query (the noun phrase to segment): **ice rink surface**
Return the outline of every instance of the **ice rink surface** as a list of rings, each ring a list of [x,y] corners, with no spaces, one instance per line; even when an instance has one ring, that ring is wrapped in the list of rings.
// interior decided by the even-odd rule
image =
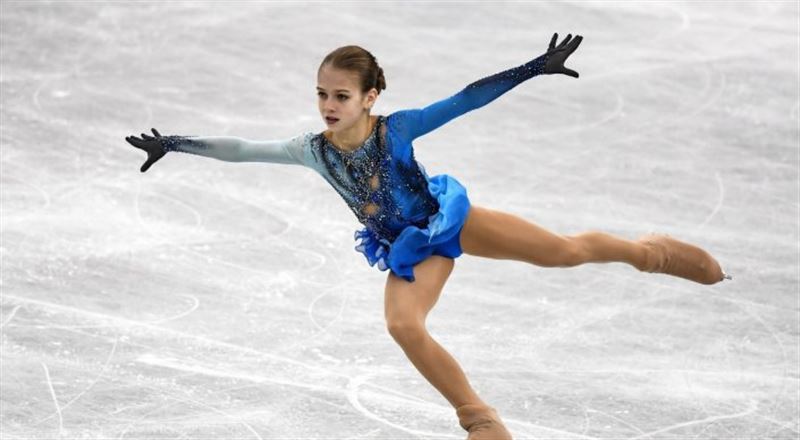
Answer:
[[[311,169],[290,165],[226,162],[172,152],[143,174],[138,171],[146,156],[123,139],[155,127],[163,134],[232,135],[255,139],[281,139],[325,128],[316,106],[316,70],[324,55],[339,46],[356,43],[372,51],[385,71],[388,84],[372,114],[423,106],[456,93],[472,81],[527,62],[545,51],[552,32],[582,34],[585,41],[566,63],[582,76],[537,76],[482,107],[415,141],[416,156],[431,175],[449,173],[467,186],[472,203],[513,213],[562,234],[598,229],[632,239],[651,231],[670,234],[708,249],[735,279],[709,287],[663,275],[643,274],[624,264],[591,264],[569,269],[546,269],[515,261],[461,256],[427,324],[432,335],[457,359],[484,400],[496,407],[517,439],[798,439],[800,267],[798,6],[797,2],[329,3],[49,3],[4,1],[0,10],[2,77],[2,404],[3,439],[465,439],[451,405],[419,374],[386,330],[383,309],[385,276],[354,250],[353,232],[361,227],[338,194]]]

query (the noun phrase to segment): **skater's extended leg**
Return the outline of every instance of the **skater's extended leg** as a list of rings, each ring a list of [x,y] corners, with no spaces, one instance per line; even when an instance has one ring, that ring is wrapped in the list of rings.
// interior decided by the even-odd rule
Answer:
[[[437,301],[446,281],[454,266],[454,259],[434,255],[414,266],[415,282],[408,282],[390,272],[387,279],[385,294],[385,314],[388,331],[396,342],[400,345],[408,358],[423,376],[445,397],[456,410],[460,425],[470,433],[470,440],[488,439],[507,440],[511,437],[494,409],[481,400],[469,383],[463,371],[457,362],[427,331],[425,323],[428,314]]]
[[[667,273],[705,284],[713,284],[722,280],[723,274],[719,265],[708,253],[697,247],[664,236],[646,236],[636,241],[627,240],[604,232],[594,231],[573,235],[561,235],[553,233],[516,215],[472,205],[461,233],[460,242],[463,252],[472,255],[497,259],[512,259],[546,267],[571,267],[590,262],[600,263],[617,262],[627,263],[642,271]]]
[[[591,262],[624,262],[641,268],[647,259],[647,248],[636,242],[623,239],[601,232],[588,232],[572,236],[556,234],[516,215],[473,205],[461,233],[460,241],[463,252],[472,255],[497,259],[509,259],[526,262],[545,267],[569,267]]]

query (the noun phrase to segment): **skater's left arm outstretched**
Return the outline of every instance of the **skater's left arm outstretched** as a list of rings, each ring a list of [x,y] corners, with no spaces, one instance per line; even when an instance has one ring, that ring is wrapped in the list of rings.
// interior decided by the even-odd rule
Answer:
[[[470,84],[454,95],[419,109],[402,110],[394,113],[391,117],[402,118],[404,123],[396,124],[399,134],[409,142],[441,126],[447,122],[463,114],[486,105],[524,81],[540,74],[563,74],[577,78],[579,73],[564,66],[566,59],[575,51],[582,41],[582,36],[578,35],[573,39],[570,33],[560,44],[556,45],[558,33],[554,33],[552,37],[546,53],[524,64],[484,78]]]

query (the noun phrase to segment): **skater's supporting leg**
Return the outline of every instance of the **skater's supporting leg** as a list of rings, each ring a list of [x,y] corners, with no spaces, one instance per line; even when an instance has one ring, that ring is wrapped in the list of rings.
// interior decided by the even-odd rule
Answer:
[[[411,283],[390,273],[387,279],[385,297],[385,313],[388,330],[420,373],[445,397],[455,409],[460,425],[469,432],[468,440],[512,440],[511,435],[504,426],[495,409],[483,402],[470,385],[462,369],[453,357],[429,335],[424,325],[428,313],[437,301],[442,289],[454,266],[453,259],[437,256],[431,256],[414,267],[415,282]]]
[[[385,315],[388,331],[404,351],[408,358],[427,380],[455,407],[469,403],[478,404],[484,403],[477,395],[470,385],[463,371],[453,357],[428,334],[425,325],[426,316],[438,299],[442,289],[454,266],[454,259],[433,255],[414,267],[415,282],[410,283],[390,272],[387,279],[385,293]]]

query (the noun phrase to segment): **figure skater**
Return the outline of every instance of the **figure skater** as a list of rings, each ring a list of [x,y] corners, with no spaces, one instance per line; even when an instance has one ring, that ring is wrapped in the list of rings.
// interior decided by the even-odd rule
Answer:
[[[288,139],[256,141],[226,136],[163,136],[154,128],[151,135],[129,136],[125,140],[148,153],[141,173],[171,150],[233,162],[265,162],[301,165],[317,171],[344,199],[364,228],[355,232],[356,250],[363,253],[370,265],[388,273],[385,288],[385,316],[388,332],[423,376],[453,405],[460,424],[468,433],[468,440],[512,439],[494,407],[484,402],[474,391],[456,360],[427,332],[425,322],[454,266],[454,259],[464,253],[485,258],[515,260],[546,267],[572,267],[587,263],[624,262],[643,272],[665,273],[708,285],[727,279],[716,260],[702,249],[664,235],[649,234],[632,241],[594,230],[575,235],[558,235],[515,215],[470,204],[465,187],[447,173],[430,177],[415,159],[411,142],[463,114],[486,105],[524,81],[540,74],[564,74],[578,79],[578,73],[565,67],[564,62],[578,47],[583,37],[568,35],[559,45],[554,33],[545,54],[519,66],[476,81],[454,95],[421,108],[401,110],[386,116],[370,116],[371,109],[387,82],[373,54],[358,46],[342,46],[326,56],[317,70],[318,109],[328,129],[320,133],[308,132]]]

